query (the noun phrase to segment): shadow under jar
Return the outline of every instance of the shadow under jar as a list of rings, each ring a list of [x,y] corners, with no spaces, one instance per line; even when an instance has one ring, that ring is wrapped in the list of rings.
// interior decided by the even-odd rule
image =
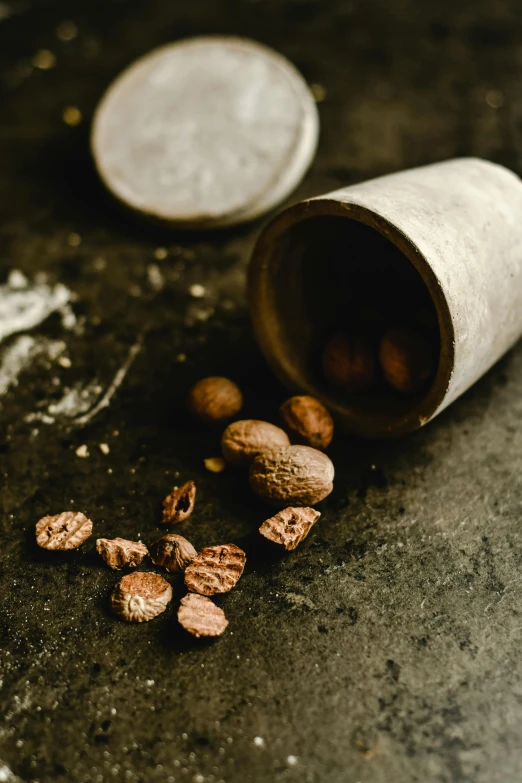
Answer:
[[[288,387],[320,398],[349,432],[371,437],[402,435],[421,427],[476,381],[522,334],[522,184],[516,175],[497,165],[476,159],[450,161],[383,177],[298,204],[282,212],[262,231],[253,254],[249,272],[249,300],[257,339],[270,365]],[[385,382],[377,358],[380,342],[387,329],[403,328],[423,336],[430,347],[432,370],[424,385],[413,393],[403,394]],[[332,388],[321,370],[321,354],[328,339],[335,334],[363,335],[375,352],[377,375],[370,389],[354,392]]]

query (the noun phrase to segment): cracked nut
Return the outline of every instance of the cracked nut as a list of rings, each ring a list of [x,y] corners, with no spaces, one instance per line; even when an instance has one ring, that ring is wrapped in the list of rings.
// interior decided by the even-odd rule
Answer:
[[[224,431],[221,442],[222,450],[225,460],[230,463],[239,466],[248,466],[255,456],[271,448],[291,445],[288,436],[281,428],[267,422],[258,420],[242,420],[230,424]]]
[[[402,393],[414,393],[420,391],[435,372],[435,362],[433,346],[422,334],[403,328],[395,328],[389,330],[382,339],[380,347],[379,358],[385,379],[393,388]]]
[[[185,584],[190,591],[208,596],[229,591],[235,586],[242,574],[246,563],[246,556],[243,550],[233,544],[207,547],[201,550],[185,570]]]
[[[204,637],[213,637],[220,636],[225,630],[228,625],[228,621],[223,610],[212,602],[209,598],[194,593],[190,593],[181,600],[178,612],[178,620],[182,627],[197,638]]]
[[[322,452],[307,446],[296,445],[283,448],[274,449],[256,457],[251,466],[249,479],[250,485],[254,493],[268,502],[282,506],[288,505],[305,506],[315,505],[329,495],[333,489],[334,467],[330,459]]]
[[[167,572],[183,571],[196,556],[197,552],[191,543],[184,537],[176,534],[169,534],[156,541],[150,548],[150,556],[154,564],[166,568]]]
[[[321,402],[313,397],[305,395],[301,396],[294,396],[284,402],[280,409],[280,413],[293,441],[299,444],[307,445],[317,449],[326,449],[332,440],[334,428],[333,420],[329,412]]]
[[[92,533],[93,523],[82,512],[64,512],[54,516],[45,516],[36,523],[36,543],[42,548],[50,550],[69,550],[78,548]]]
[[[194,508],[196,496],[196,486],[193,480],[187,482],[181,487],[176,489],[165,498],[163,502],[163,513],[162,524],[176,524],[185,520],[190,516]]]
[[[105,539],[101,538],[96,540],[96,549],[108,566],[114,570],[118,570],[126,566],[133,567],[139,565],[148,553],[147,547],[142,542],[135,542],[118,537],[114,539]]]
[[[195,415],[207,422],[219,422],[233,418],[240,410],[243,402],[241,390],[234,382],[224,377],[207,377],[197,382],[189,392],[189,407]]]
[[[369,338],[359,335],[348,336],[343,334],[337,334],[330,338],[323,349],[322,363],[323,375],[327,381],[332,387],[355,393],[368,390],[374,383],[376,376],[376,370],[373,345]]]
[[[283,545],[286,550],[293,550],[306,538],[312,527],[322,514],[311,507],[289,507],[284,509],[274,516],[263,523],[258,531],[267,539],[277,544]]]
[[[172,589],[170,584],[157,574],[146,572],[134,572],[125,576],[115,585],[111,598],[112,610],[123,619],[130,622],[142,622],[149,621],[163,612],[172,598]]]

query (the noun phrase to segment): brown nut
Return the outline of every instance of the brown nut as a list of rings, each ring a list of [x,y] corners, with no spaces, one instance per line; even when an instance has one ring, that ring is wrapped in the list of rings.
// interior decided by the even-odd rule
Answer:
[[[334,428],[333,419],[323,404],[314,397],[304,395],[292,397],[284,402],[280,408],[281,415],[293,441],[297,443],[310,446],[317,449],[326,449],[332,440]]]
[[[185,520],[190,516],[194,508],[196,496],[196,486],[193,480],[187,482],[181,487],[176,489],[165,498],[163,502],[163,513],[162,524],[176,524]]]
[[[333,488],[334,467],[330,459],[324,453],[307,446],[295,445],[284,448],[278,448],[257,456],[251,466],[249,479],[251,488],[258,496],[271,503],[284,506],[290,503],[295,506],[313,506],[330,494]]]
[[[212,602],[209,598],[194,593],[190,593],[181,600],[178,612],[178,620],[182,627],[197,638],[204,637],[213,637],[221,635],[225,630],[228,625],[228,621],[223,610]]]
[[[149,621],[163,612],[172,598],[172,589],[169,583],[157,574],[146,572],[134,572],[125,576],[115,585],[111,598],[111,603],[113,611],[125,620],[131,622],[142,622]]]
[[[420,391],[434,374],[435,368],[434,346],[421,334],[408,329],[400,328],[389,329],[382,339],[380,347],[379,357],[385,380],[395,389],[403,393],[414,393]]]
[[[292,550],[296,548],[300,542],[304,540],[317,520],[321,516],[320,512],[308,507],[289,507],[284,509],[273,517],[265,521],[258,530],[264,537],[273,542],[284,546],[286,550]]]
[[[189,590],[207,596],[230,591],[236,584],[243,572],[246,561],[246,556],[243,550],[233,544],[228,544],[217,546],[207,547],[200,551],[185,571],[185,584]]]
[[[92,533],[93,523],[82,512],[63,512],[59,515],[43,517],[36,523],[36,543],[42,548],[50,550],[69,550],[78,548]]]
[[[349,336],[342,334],[337,334],[329,339],[324,348],[322,358],[322,368],[325,379],[332,387],[355,393],[368,390],[373,385],[376,375],[376,370],[373,345],[370,339],[364,336],[356,335]]]
[[[185,538],[176,534],[169,534],[156,541],[150,548],[150,556],[154,564],[166,568],[167,572],[183,571],[198,553],[190,542]]]
[[[280,428],[267,422],[258,420],[243,420],[232,423],[225,429],[221,441],[222,451],[226,461],[239,466],[248,466],[256,455],[271,448],[291,445],[287,434]]]
[[[226,378],[212,376],[200,380],[192,387],[189,393],[189,406],[195,415],[207,422],[218,422],[230,419],[238,413],[242,406],[243,401],[241,390],[234,382]]]
[[[108,566],[114,570],[118,570],[126,566],[133,567],[139,565],[148,553],[147,547],[142,542],[135,542],[121,538],[109,539],[103,539],[101,538],[96,540],[96,549]]]

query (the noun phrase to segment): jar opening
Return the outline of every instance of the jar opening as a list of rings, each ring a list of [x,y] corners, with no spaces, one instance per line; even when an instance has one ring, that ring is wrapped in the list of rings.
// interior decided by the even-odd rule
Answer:
[[[250,272],[250,299],[256,333],[265,355],[282,380],[292,387],[318,397],[355,433],[373,436],[399,434],[416,428],[431,417],[449,381],[452,359],[444,350],[445,304],[415,248],[408,247],[407,240],[377,218],[352,205],[320,199],[297,206],[281,214],[263,233],[255,250]],[[408,330],[424,338],[431,354],[432,370],[422,386],[408,393],[399,391],[387,382],[379,362],[379,349],[383,336],[391,329]],[[376,374],[368,388],[352,392],[340,387],[326,377],[322,361],[325,345],[337,334],[363,338],[374,359]]]

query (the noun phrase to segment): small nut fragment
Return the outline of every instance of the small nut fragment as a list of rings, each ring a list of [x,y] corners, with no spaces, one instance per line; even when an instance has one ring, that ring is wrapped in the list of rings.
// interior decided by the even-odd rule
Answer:
[[[134,572],[125,576],[115,585],[111,598],[111,603],[113,611],[127,621],[132,622],[142,622],[149,621],[163,612],[172,598],[172,587],[163,578],[153,573],[145,572]]]
[[[243,550],[233,544],[227,544],[218,546],[207,547],[201,550],[185,570],[185,583],[188,589],[193,592],[208,596],[229,591],[234,587],[242,574],[246,563],[246,556]]]
[[[326,449],[332,440],[334,428],[333,418],[323,404],[313,397],[304,395],[291,397],[280,408],[280,413],[293,440],[298,443],[310,446],[317,449]]]
[[[209,471],[215,473],[220,473],[224,471],[226,466],[224,459],[221,457],[211,457],[204,459],[205,468]]]
[[[286,550],[292,550],[296,548],[300,542],[304,540],[315,523],[321,516],[319,512],[312,508],[308,507],[288,507],[281,511],[273,517],[265,521],[259,529],[260,534],[277,544],[282,544]]]
[[[343,334],[337,334],[330,338],[324,347],[322,359],[322,366],[324,377],[332,387],[355,393],[364,391],[370,388],[375,380],[376,372],[373,346],[369,338],[359,335],[348,336]]]
[[[184,537],[176,534],[167,534],[153,544],[150,548],[150,555],[154,564],[166,568],[167,572],[183,571],[196,556],[197,552],[191,543]]]
[[[45,516],[36,523],[36,543],[42,548],[50,550],[66,550],[77,549],[92,533],[93,523],[82,512],[64,512],[55,516]]]
[[[387,382],[398,391],[405,393],[412,393],[420,391],[425,385],[429,378],[434,374],[435,362],[433,346],[422,334],[403,328],[389,329],[381,341],[379,357],[384,376]]]
[[[178,621],[186,630],[197,638],[204,637],[211,637],[220,636],[225,630],[228,625],[228,621],[223,610],[212,602],[209,598],[194,593],[190,593],[181,600],[178,612]]]
[[[281,428],[267,422],[258,420],[242,420],[230,424],[224,431],[221,442],[223,454],[227,462],[240,466],[248,466],[255,456],[271,448],[291,445],[288,436]]]
[[[187,482],[181,487],[176,489],[165,498],[163,502],[163,515],[162,524],[175,524],[183,521],[189,517],[194,508],[196,496],[196,486],[193,480]]]
[[[241,408],[243,403],[242,394],[238,386],[232,381],[224,377],[215,377],[211,376],[198,381],[189,392],[189,407],[198,417],[208,422],[217,422],[229,419],[236,415]]]
[[[334,467],[330,459],[324,453],[307,446],[296,445],[283,448],[274,449],[256,457],[251,466],[249,479],[252,490],[259,496],[267,501],[284,507],[289,503],[298,506],[307,506],[314,505],[330,494],[333,488]]]
[[[114,539],[105,539],[101,538],[96,540],[96,549],[108,566],[113,569],[118,570],[126,566],[133,567],[139,565],[148,553],[147,547],[142,542],[135,542],[118,537]]]

